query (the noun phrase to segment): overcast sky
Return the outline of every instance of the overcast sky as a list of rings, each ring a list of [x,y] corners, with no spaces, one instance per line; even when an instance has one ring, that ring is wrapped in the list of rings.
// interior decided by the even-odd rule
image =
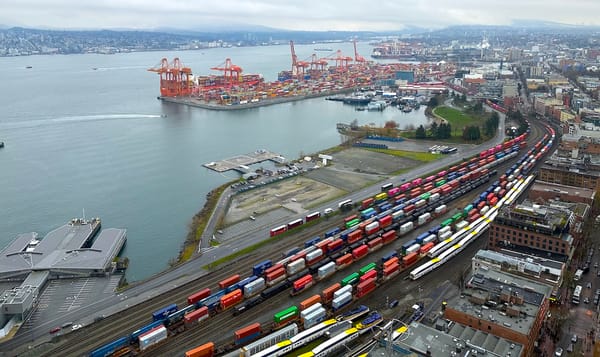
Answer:
[[[193,30],[210,28],[212,24],[240,24],[259,25],[276,28],[298,30],[398,30],[410,25],[428,28],[438,28],[451,25],[468,24],[507,25],[513,20],[530,19],[580,25],[600,25],[600,0],[394,0],[233,0],[217,1],[195,0],[1,0],[0,25],[60,29],[151,29],[168,27]]]

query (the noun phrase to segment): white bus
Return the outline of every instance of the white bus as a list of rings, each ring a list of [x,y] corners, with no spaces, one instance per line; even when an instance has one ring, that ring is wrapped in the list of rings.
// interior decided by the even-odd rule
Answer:
[[[573,293],[572,299],[572,303],[575,304],[579,304],[582,290],[582,286],[581,285],[577,285]]]

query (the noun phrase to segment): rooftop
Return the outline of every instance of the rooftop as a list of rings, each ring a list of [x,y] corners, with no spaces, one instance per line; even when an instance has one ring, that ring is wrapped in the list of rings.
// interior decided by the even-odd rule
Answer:
[[[549,285],[538,283],[534,281],[498,271],[483,268],[476,271],[467,283],[462,295],[451,299],[447,303],[448,307],[479,319],[489,320],[494,324],[505,327],[524,335],[528,335],[537,316],[541,303],[551,295],[552,289]]]
[[[478,261],[486,262],[490,265],[506,271],[520,275],[525,275],[536,279],[550,279],[555,283],[559,281],[562,274],[562,269],[564,264],[556,261],[523,254],[517,252],[507,251],[498,252],[490,250],[479,250],[472,259],[474,264]]]
[[[46,270],[52,272],[83,274],[93,271],[105,271],[110,265],[113,259],[119,252],[126,240],[126,230],[112,228],[104,230],[97,234],[100,229],[100,220],[96,218],[91,220],[75,219],[64,225],[50,232],[42,239],[38,239],[37,233],[27,233],[18,235],[16,239],[0,252],[0,278],[18,277],[27,274],[32,271]]]
[[[536,180],[530,191],[535,191],[535,190],[555,193],[558,195],[564,195],[585,197],[586,199],[593,200],[595,195],[595,191],[590,189],[578,187],[564,185],[558,184],[537,180]]]
[[[421,355],[426,355],[428,350],[431,356],[466,356],[473,355],[473,349],[479,354],[493,356],[512,356],[516,357],[521,356],[523,345],[459,324],[453,322],[448,332],[440,331],[417,322],[413,322],[408,326],[408,330],[394,341],[395,350],[411,351]],[[385,356],[385,348],[381,347],[369,352],[369,356]]]
[[[499,212],[496,218],[495,223],[508,226],[515,226],[521,228],[556,237],[560,237],[565,240],[569,239],[570,235],[568,234],[570,225],[574,219],[574,215],[566,208],[554,205],[552,206],[535,204],[529,201],[523,201],[523,203],[512,206],[503,207]]]

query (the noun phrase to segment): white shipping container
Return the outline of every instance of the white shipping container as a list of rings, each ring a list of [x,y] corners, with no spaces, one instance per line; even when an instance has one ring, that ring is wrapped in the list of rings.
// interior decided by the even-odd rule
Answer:
[[[456,231],[458,231],[466,227],[469,223],[466,221],[462,220],[462,221],[456,223],[455,228],[456,226]]]
[[[375,221],[365,226],[365,231],[370,231],[378,228],[379,226],[379,222]]]
[[[307,316],[304,320],[304,325],[305,329],[307,329],[323,321],[324,321],[327,316],[326,311],[324,308],[322,308],[318,310]]]
[[[497,193],[501,190],[501,186],[500,188],[499,186],[495,188],[493,192],[495,193],[493,194],[499,194]]]
[[[400,234],[403,234],[413,229],[414,225],[413,226],[413,222],[408,222],[400,226]]]
[[[392,215],[393,220],[396,220],[401,218],[405,215],[404,214],[403,210],[399,210],[399,211],[394,212]]]
[[[508,176],[508,181],[510,182],[514,181],[515,177],[512,173],[511,175]]]
[[[427,212],[418,217],[418,224],[421,225],[426,223],[431,218],[431,214],[428,212]]]
[[[437,240],[437,236],[435,234],[431,234],[423,240],[423,244],[425,244],[431,242],[435,242]]]
[[[452,232],[450,231],[448,231],[443,233],[439,236],[439,240],[442,241],[452,236]]]
[[[420,244],[414,244],[412,245],[406,249],[406,254],[419,251],[419,250],[421,246]]]
[[[334,292],[334,293],[333,297],[336,298],[348,292],[350,292],[351,293],[353,288],[352,285],[347,285],[343,287]]]
[[[330,262],[326,264],[318,268],[318,278],[321,279],[335,272],[336,267],[335,262]]]
[[[479,213],[482,215],[484,215],[490,208],[490,207],[486,205],[487,206],[482,207]]]
[[[438,237],[440,237],[447,232],[451,232],[451,228],[450,226],[446,226],[442,228],[438,231]]]
[[[311,314],[315,311],[323,307],[321,303],[317,303],[315,304],[314,304],[301,311],[300,314],[301,318],[303,319],[307,316]]]
[[[440,194],[439,193],[436,193],[432,194],[429,198],[429,202],[433,202],[437,201],[440,197]]]
[[[249,283],[244,286],[244,296],[246,297],[254,295],[259,292],[263,290],[265,287],[265,279],[261,277]]]
[[[514,186],[514,182],[510,181],[512,182],[510,182],[506,185],[506,189],[508,190]]]
[[[308,261],[312,261],[318,258],[323,255],[323,251],[321,249],[317,249],[311,252],[306,255],[306,260]]]
[[[294,261],[289,263],[287,266],[287,271],[288,275],[292,275],[300,271],[305,268],[305,261],[302,257],[302,259],[298,259]]]
[[[139,346],[142,351],[166,339],[167,337],[167,329],[163,326],[159,326],[139,336]]]
[[[347,293],[337,298],[332,301],[332,307],[335,309],[337,309],[343,306],[352,300],[352,295],[351,293]]]
[[[425,200],[421,199],[415,203],[415,207],[418,208],[425,206],[427,202]]]

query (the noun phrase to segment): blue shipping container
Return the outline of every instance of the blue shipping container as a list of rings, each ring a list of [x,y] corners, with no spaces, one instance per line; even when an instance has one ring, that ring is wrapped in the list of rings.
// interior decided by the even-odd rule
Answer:
[[[133,341],[137,341],[140,335],[144,334],[146,332],[150,331],[150,330],[163,324],[163,320],[158,320],[160,321],[155,321],[147,325],[140,328],[132,333],[130,336]]]
[[[95,350],[90,353],[90,357],[105,357],[111,355],[118,350],[129,345],[130,337],[126,336],[121,338],[99,348]]]
[[[335,235],[340,232],[340,228],[338,227],[336,227],[330,230],[325,233],[325,237],[331,237]]]
[[[320,238],[321,237],[317,236],[312,239],[307,241],[306,241],[304,245],[305,247],[306,248],[310,246],[314,245],[320,241]]]
[[[263,275],[264,271],[272,266],[272,261],[270,260],[266,260],[258,264],[253,267],[253,275],[258,276],[259,276]]]
[[[177,311],[177,306],[176,304],[172,304],[168,306],[154,312],[152,315],[154,321],[164,320],[168,315],[176,311]]]
[[[386,254],[381,258],[381,262],[382,264],[386,262],[386,261],[398,256],[398,253],[395,251],[393,251]]]

